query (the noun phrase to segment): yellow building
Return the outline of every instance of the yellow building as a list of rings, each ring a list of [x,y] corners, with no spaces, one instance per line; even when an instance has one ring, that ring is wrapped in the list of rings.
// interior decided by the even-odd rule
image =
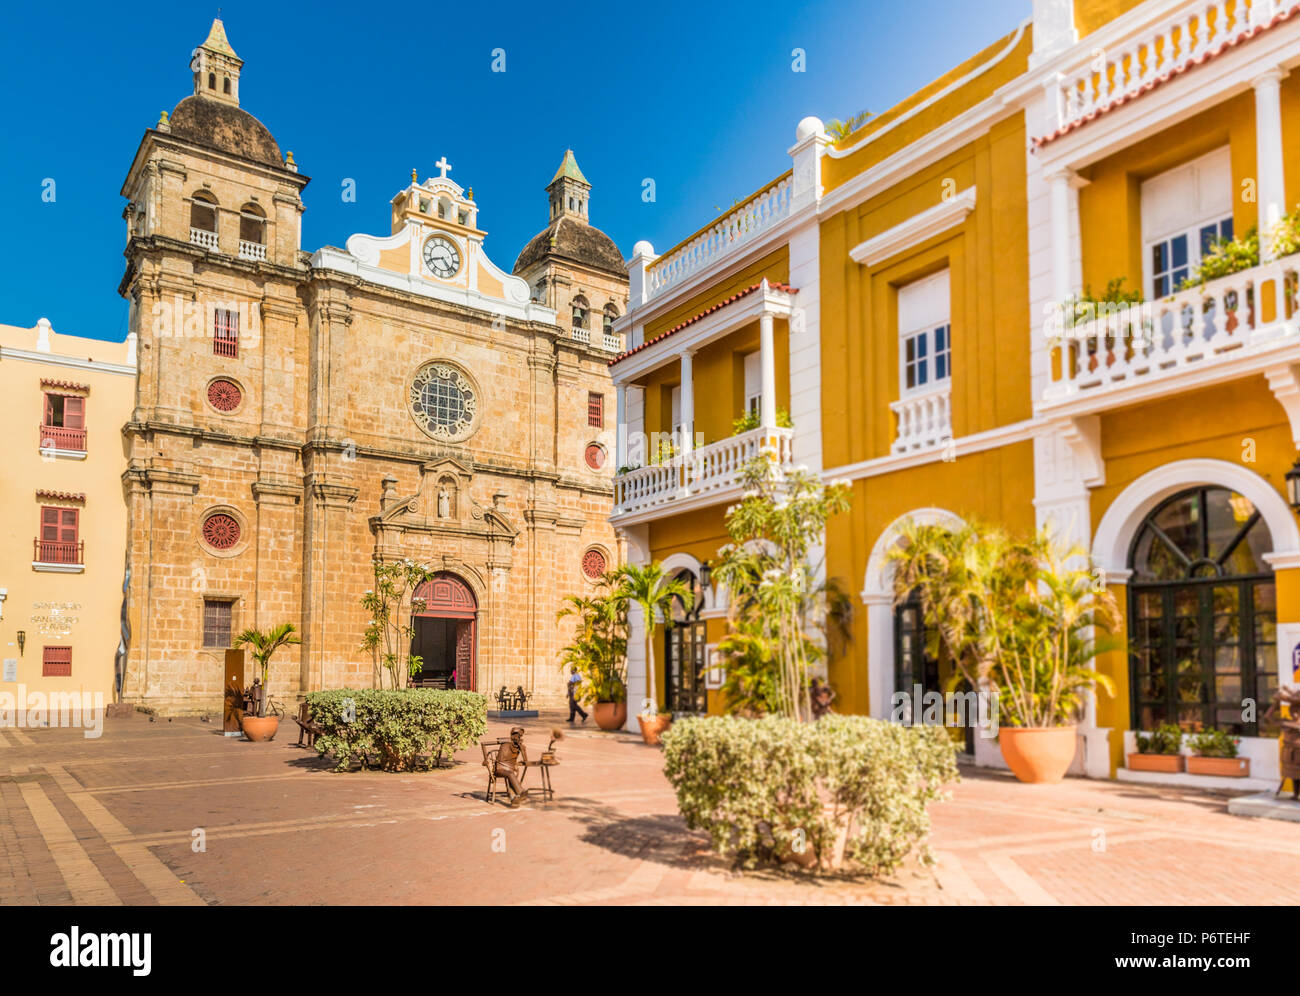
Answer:
[[[0,539],[0,647],[3,651],[0,696],[12,696],[22,708],[21,693],[99,693],[105,703],[114,701],[116,665],[123,644],[122,599],[128,518],[121,477],[125,464],[121,429],[131,416],[136,370],[135,341],[109,342],[54,332],[45,318],[33,329],[0,326],[0,418],[4,426],[5,473],[0,478],[0,505],[4,510]]]
[[[832,141],[815,117],[799,123],[789,171],[742,206],[661,255],[641,242],[630,265],[629,352],[612,363],[625,439],[620,465],[647,464],[618,476],[613,522],[627,537],[629,556],[696,572],[716,554],[739,460],[758,443],[730,433],[731,421],[759,395],[761,439],[778,439],[783,459],[853,482],[853,508],[827,528],[824,572],[858,595],[850,645],[828,667],[840,709],[888,717],[894,692],[937,683],[937,664],[923,658],[916,607],[895,604],[886,556],[904,520],[994,522],[1021,533],[1044,525],[1087,546],[1126,613],[1122,647],[1098,661],[1120,690],[1089,705],[1074,769],[1098,777],[1142,778],[1121,768],[1136,731],[1167,721],[1239,734],[1256,785],[1276,785],[1276,737],[1262,716],[1300,645],[1300,530],[1286,492],[1300,437],[1300,330],[1295,322],[1298,255],[1275,257],[1271,235],[1300,189],[1300,21],[1295,0],[1035,0],[1033,15],[990,46],[851,134]],[[697,625],[670,639],[667,707],[719,707],[679,692],[718,675],[689,673],[722,634],[725,593],[703,590]],[[1184,290],[1214,240],[1244,235],[1253,226],[1265,232],[1258,264]],[[693,451],[656,464],[629,449],[633,440],[681,426]],[[1142,302],[1089,311],[1061,306],[1137,291]],[[995,743],[974,738],[977,762],[1000,764]],[[789,407],[793,428],[775,426],[779,407]],[[645,667],[633,660],[634,701]]]

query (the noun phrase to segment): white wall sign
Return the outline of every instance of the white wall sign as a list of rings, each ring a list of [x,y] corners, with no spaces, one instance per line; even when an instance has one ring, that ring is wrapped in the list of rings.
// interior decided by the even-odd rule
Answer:
[[[3,660],[3,682],[17,682],[17,659],[11,658],[7,658]]]

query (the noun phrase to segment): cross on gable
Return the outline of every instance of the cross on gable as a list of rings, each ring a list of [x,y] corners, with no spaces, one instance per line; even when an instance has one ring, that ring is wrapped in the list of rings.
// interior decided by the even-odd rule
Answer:
[[[447,179],[447,174],[452,168],[443,155],[434,165],[440,169],[440,179]]]

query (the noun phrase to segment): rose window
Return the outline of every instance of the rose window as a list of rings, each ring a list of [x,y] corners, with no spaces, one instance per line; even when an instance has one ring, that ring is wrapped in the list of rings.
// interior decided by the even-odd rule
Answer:
[[[478,407],[476,388],[464,373],[454,366],[444,363],[430,363],[419,369],[411,383],[409,403],[413,417],[422,430],[434,438],[457,439],[467,435],[473,426]]]
[[[242,390],[233,382],[226,379],[216,379],[209,384],[207,391],[208,402],[215,409],[222,412],[231,412],[237,409],[242,401]]]
[[[582,570],[585,576],[592,580],[599,580],[607,569],[607,561],[604,553],[596,549],[590,549],[584,555],[582,561]]]
[[[214,513],[206,518],[202,527],[202,536],[205,543],[214,549],[224,551],[233,548],[239,541],[241,533],[238,521],[231,515],[224,513]]]

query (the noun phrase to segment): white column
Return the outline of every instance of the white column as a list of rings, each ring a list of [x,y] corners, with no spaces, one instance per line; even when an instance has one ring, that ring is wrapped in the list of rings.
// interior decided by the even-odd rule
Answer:
[[[1257,148],[1257,167],[1258,229],[1260,237],[1261,261],[1272,260],[1271,237],[1274,228],[1286,208],[1284,182],[1280,103],[1280,82],[1286,74],[1282,69],[1274,67],[1252,81],[1255,94],[1255,124]]]
[[[764,311],[760,318],[760,423],[763,428],[770,429],[776,427],[776,392],[774,329],[774,317],[770,311]],[[762,291],[766,295],[767,287],[765,279]]]
[[[619,383],[616,388],[616,469],[626,466],[628,462],[627,447],[627,386]]]
[[[1070,223],[1070,202],[1072,171],[1062,168],[1050,174],[1047,178],[1050,188],[1052,285],[1054,304],[1064,302],[1071,294],[1070,268],[1071,264]]]
[[[680,392],[681,454],[685,456],[689,455],[693,449],[694,433],[693,363],[693,352],[684,350],[680,355]]]

